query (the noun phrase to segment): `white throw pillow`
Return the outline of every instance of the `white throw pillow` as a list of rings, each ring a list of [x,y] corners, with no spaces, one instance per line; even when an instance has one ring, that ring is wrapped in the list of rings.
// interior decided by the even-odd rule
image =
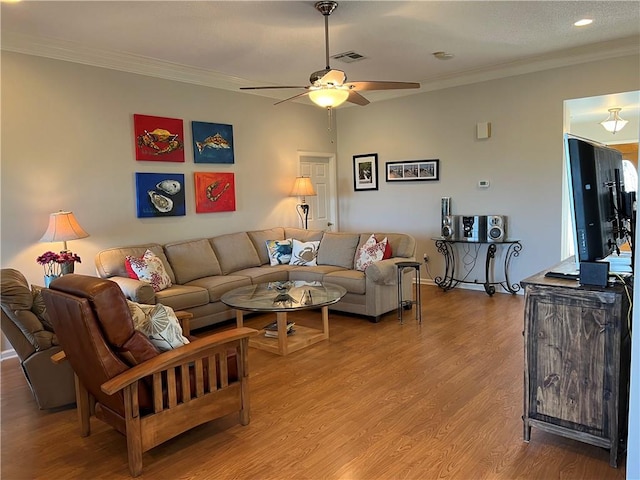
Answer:
[[[132,302],[127,300],[128,305],[131,312],[134,324],[134,328],[147,336],[152,343],[161,351],[167,351],[190,343],[188,339],[183,336],[180,324],[172,308],[161,304],[152,305],[148,305]]]
[[[161,259],[150,250],[147,249],[144,255],[139,258],[131,256],[125,256],[130,263],[132,269],[141,281],[151,284],[155,292],[160,291],[172,286],[172,282],[163,265]]]
[[[293,239],[292,254],[290,264],[301,266],[317,266],[317,257],[320,241],[316,241],[302,242],[296,239]]]
[[[383,259],[388,240],[386,236],[381,242],[376,242],[375,235],[372,234],[358,251],[355,264],[356,271],[365,271],[368,266]]]
[[[292,239],[287,239],[285,240],[270,240],[266,241],[266,245],[271,266],[285,264],[289,264],[292,256]]]

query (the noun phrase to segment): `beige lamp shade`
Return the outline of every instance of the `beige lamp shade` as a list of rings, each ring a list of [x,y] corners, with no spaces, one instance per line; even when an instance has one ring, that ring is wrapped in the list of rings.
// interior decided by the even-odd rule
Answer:
[[[80,225],[72,212],[59,211],[55,213],[50,214],[48,228],[40,240],[42,242],[53,242],[62,241],[64,246],[62,250],[67,251],[67,241],[89,237],[89,235]]]
[[[301,197],[310,196],[316,196],[313,186],[309,177],[297,177],[292,190],[289,196],[297,196]]]

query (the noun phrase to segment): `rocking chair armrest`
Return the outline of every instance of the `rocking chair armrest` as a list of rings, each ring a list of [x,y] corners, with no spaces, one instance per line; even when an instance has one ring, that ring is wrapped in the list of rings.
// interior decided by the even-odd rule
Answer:
[[[257,330],[245,327],[241,327],[220,332],[203,338],[199,338],[184,346],[163,353],[141,364],[137,365],[106,382],[101,385],[101,390],[108,395],[112,395],[141,379],[174,367],[185,364],[206,356],[208,351],[213,350],[223,345],[246,339],[259,333]]]

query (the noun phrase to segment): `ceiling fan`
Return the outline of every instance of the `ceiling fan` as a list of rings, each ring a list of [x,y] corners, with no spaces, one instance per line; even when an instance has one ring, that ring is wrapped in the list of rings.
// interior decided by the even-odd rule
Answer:
[[[362,81],[347,82],[347,77],[344,71],[330,68],[329,60],[328,18],[338,5],[337,1],[323,0],[315,3],[315,7],[325,18],[325,41],[326,65],[325,69],[314,72],[310,75],[310,86],[274,86],[252,87],[241,87],[240,90],[274,89],[291,88],[305,89],[306,91],[275,103],[275,105],[307,95],[315,104],[329,109],[340,105],[346,101],[362,106],[371,103],[357,91],[376,90],[406,89],[419,88],[421,84],[414,82]]]

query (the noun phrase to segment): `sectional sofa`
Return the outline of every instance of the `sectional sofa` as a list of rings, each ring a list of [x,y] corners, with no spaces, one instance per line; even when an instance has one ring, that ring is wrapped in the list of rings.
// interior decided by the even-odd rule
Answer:
[[[378,241],[386,237],[391,248],[391,257],[371,264],[363,271],[355,270],[356,255],[372,233],[328,232],[285,227],[227,234],[206,238],[185,240],[162,245],[157,243],[113,248],[101,251],[94,257],[98,276],[115,281],[130,300],[147,304],[162,303],[176,310],[184,310],[192,313],[191,328],[196,329],[235,318],[235,312],[220,301],[221,296],[226,292],[237,287],[259,283],[292,280],[331,282],[342,286],[348,291],[341,301],[331,306],[333,310],[363,315],[376,322],[386,313],[397,308],[397,262],[415,260],[416,241],[410,234],[374,232]],[[267,242],[295,239],[301,242],[319,241],[315,265],[271,264]],[[148,249],[159,257],[172,285],[157,292],[149,283],[131,278],[127,270],[126,257],[142,257]],[[412,294],[412,276],[403,281],[403,298],[410,298]]]

